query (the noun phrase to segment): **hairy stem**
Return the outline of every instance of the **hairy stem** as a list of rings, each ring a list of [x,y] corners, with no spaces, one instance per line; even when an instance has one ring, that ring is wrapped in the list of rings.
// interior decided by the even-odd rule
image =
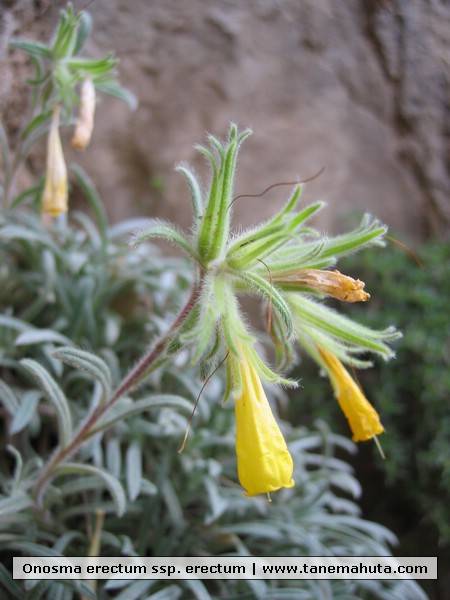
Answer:
[[[91,430],[95,428],[102,416],[122,397],[136,386],[155,361],[162,356],[170,341],[185,321],[194,307],[200,295],[202,286],[202,278],[194,286],[189,298],[167,332],[161,337],[156,342],[137,364],[125,377],[107,401],[97,407],[81,426],[71,442],[63,448],[58,448],[42,471],[33,488],[33,493],[37,506],[42,507],[44,492],[55,470],[61,462],[73,455],[90,434]]]

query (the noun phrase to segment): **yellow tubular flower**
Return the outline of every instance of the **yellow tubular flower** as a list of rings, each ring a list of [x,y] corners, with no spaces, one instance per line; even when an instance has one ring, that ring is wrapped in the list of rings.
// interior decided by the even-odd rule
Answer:
[[[246,492],[245,496],[252,496],[263,493],[269,493],[284,487],[289,488],[294,487],[293,472],[293,461],[283,436],[273,415],[259,377],[253,365],[244,354],[239,364],[242,382],[242,390],[235,402],[236,428],[236,448],[239,480]]]
[[[53,114],[48,138],[47,153],[47,161],[45,185],[42,198],[42,211],[48,213],[53,216],[57,216],[68,211],[68,179],[66,166],[59,133],[59,117],[60,107],[55,107]]]
[[[352,438],[354,442],[364,441],[368,440],[377,435],[383,433],[384,429],[380,421],[378,414],[366,398],[356,383],[336,356],[322,348],[318,348],[320,355],[324,361],[330,375],[330,379],[340,406],[348,421],[353,434]]]

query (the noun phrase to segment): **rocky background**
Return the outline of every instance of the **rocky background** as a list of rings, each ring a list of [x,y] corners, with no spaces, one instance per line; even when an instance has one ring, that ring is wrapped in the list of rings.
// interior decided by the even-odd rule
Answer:
[[[432,235],[448,235],[450,219],[449,82],[450,66],[450,4],[444,0],[191,0],[74,0],[76,11],[87,6],[94,19],[94,33],[88,49],[93,57],[113,50],[120,59],[121,82],[136,94],[140,105],[134,112],[118,101],[104,97],[98,105],[94,140],[82,157],[76,156],[98,186],[113,219],[145,214],[170,217],[183,226],[190,226],[190,205],[182,177],[172,170],[179,161],[187,161],[207,177],[205,161],[193,149],[194,143],[204,142],[206,131],[224,138],[230,120],[255,131],[242,150],[236,193],[258,193],[273,183],[311,176],[324,166],[323,175],[306,187],[305,202],[322,197],[330,203],[320,225],[333,232],[356,222],[356,216],[367,210],[382,218],[401,239],[418,241]],[[0,2],[0,116],[13,136],[24,115],[26,95],[21,78],[26,72],[26,61],[21,52],[8,50],[8,40],[14,36],[37,38],[50,35],[64,2],[44,0],[4,0]],[[286,198],[288,189],[282,187],[259,199],[242,198],[237,204],[236,224],[250,224],[268,214]],[[31,170],[41,165],[39,156],[28,165]]]

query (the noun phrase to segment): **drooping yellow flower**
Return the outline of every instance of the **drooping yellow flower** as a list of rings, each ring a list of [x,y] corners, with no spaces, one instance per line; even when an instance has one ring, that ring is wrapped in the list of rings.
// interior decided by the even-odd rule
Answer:
[[[348,421],[353,434],[352,438],[354,442],[364,441],[368,440],[377,435],[383,433],[384,429],[380,421],[378,414],[366,398],[357,384],[336,356],[322,348],[318,348],[320,355],[324,361],[330,376],[330,379],[340,406]]]
[[[300,269],[290,271],[272,273],[272,281],[288,289],[294,290],[298,289],[315,290],[322,293],[330,295],[340,300],[348,302],[366,302],[371,296],[363,289],[365,285],[362,281],[353,279],[352,277],[344,275],[337,270],[331,271],[316,269]]]
[[[84,150],[88,145],[91,139],[94,125],[94,118],[96,98],[95,88],[91,78],[86,78],[83,82],[81,89],[80,100],[80,111],[75,131],[71,142],[74,147],[80,150]]]
[[[247,496],[273,492],[283,487],[290,488],[294,486],[293,473],[293,461],[283,436],[273,415],[259,377],[253,365],[244,354],[239,362],[242,384],[240,395],[235,399],[236,431],[236,447],[239,481],[246,491]]]
[[[68,208],[68,179],[66,166],[61,142],[59,132],[59,119],[60,107],[55,107],[53,114],[48,138],[47,153],[47,161],[45,185],[42,198],[42,211],[54,216],[67,212]]]

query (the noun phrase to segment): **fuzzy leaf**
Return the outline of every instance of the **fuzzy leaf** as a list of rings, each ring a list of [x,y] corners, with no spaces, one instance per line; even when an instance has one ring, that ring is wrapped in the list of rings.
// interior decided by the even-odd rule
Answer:
[[[385,243],[383,237],[387,231],[387,227],[367,213],[363,218],[359,227],[353,231],[330,239],[320,257],[325,258],[333,256],[345,255],[356,251],[371,245],[379,245],[384,246]]]
[[[31,359],[23,359],[19,362],[25,369],[33,375],[40,385],[47,397],[54,407],[56,412],[58,423],[58,431],[61,445],[64,447],[68,444],[72,437],[72,420],[68,402],[64,394],[56,382],[44,367],[37,362]]]
[[[126,507],[126,497],[122,486],[116,478],[107,472],[105,470],[95,466],[78,463],[67,463],[60,466],[56,469],[57,473],[62,475],[67,474],[94,475],[102,479],[104,483],[110,492],[115,504],[118,516],[122,516],[124,514]]]
[[[12,580],[11,574],[1,562],[0,565],[0,583],[7,591],[11,595],[10,597],[15,600],[21,600],[23,597],[23,591],[13,579]]]
[[[21,133],[22,139],[26,139],[34,130],[41,126],[45,125],[44,132],[49,128],[49,122],[51,115],[51,111],[46,111],[41,113],[29,121],[29,122]]]
[[[142,449],[140,443],[136,441],[132,441],[129,446],[126,453],[126,477],[128,496],[131,502],[134,502],[139,495],[141,490],[142,470]]]
[[[185,399],[179,396],[173,395],[162,395],[154,395],[132,402],[129,398],[125,398],[120,401],[110,410],[106,414],[101,422],[89,433],[92,435],[97,432],[108,428],[116,422],[127,418],[131,416],[147,410],[162,408],[172,408],[180,410],[190,414],[192,410],[193,405]]]
[[[39,42],[16,38],[10,41],[10,45],[15,48],[23,50],[29,54],[39,56],[48,59],[52,57],[52,52],[50,48],[44,44]]]
[[[46,343],[71,344],[71,340],[58,332],[48,329],[31,329],[22,333],[16,338],[15,343],[16,346],[20,346],[42,344]]]
[[[0,499],[0,521],[13,520],[15,515],[21,511],[33,505],[32,499],[26,494],[22,492],[19,492],[9,497],[4,497]]]
[[[314,340],[314,328],[326,332],[344,341],[380,354],[386,359],[391,358],[395,355],[391,348],[385,343],[400,338],[401,334],[392,327],[381,331],[374,330],[355,322],[334,310],[306,298],[298,294],[289,294],[289,300],[293,311],[298,320],[300,331],[304,325]]]
[[[81,167],[77,165],[71,165],[71,170],[74,174],[82,190],[84,195],[88,202],[95,216],[95,217],[103,247],[105,248],[107,243],[107,234],[108,222],[106,213],[100,197],[92,181]]]
[[[199,183],[193,172],[186,166],[182,164],[177,167],[175,171],[182,173],[185,177],[187,181],[189,188],[191,196],[191,200],[193,208],[195,218],[199,218],[204,210],[203,201],[202,195]]]
[[[134,94],[127,89],[112,81],[108,82],[95,82],[95,86],[97,90],[101,91],[106,94],[114,97],[127,103],[131,110],[135,110],[138,105],[138,101]]]
[[[32,242],[41,245],[45,246],[52,250],[57,257],[63,258],[62,251],[47,237],[42,233],[31,230],[19,225],[10,224],[1,228],[0,235],[5,241],[14,240],[19,240]]]
[[[34,390],[29,390],[23,394],[20,405],[11,422],[9,429],[10,435],[13,435],[21,431],[30,423],[34,416],[35,416],[39,400],[42,395],[40,391]]]
[[[136,232],[132,237],[131,244],[135,248],[147,240],[153,238],[158,238],[163,239],[183,250],[187,254],[193,258],[197,259],[196,253],[190,243],[181,232],[176,229],[171,223],[162,220],[156,219],[149,222],[149,227],[145,230]]]
[[[76,348],[68,347],[64,347],[62,348],[58,348],[53,354],[54,357],[76,368],[84,371],[90,374],[95,380],[99,381],[102,387],[105,397],[111,392],[111,373],[107,364],[99,357],[90,353]]]
[[[255,290],[261,294],[265,298],[267,302],[270,302],[286,327],[286,337],[289,338],[292,333],[293,327],[291,311],[283,298],[279,293],[275,287],[271,285],[268,281],[251,272],[245,273],[244,272],[239,274],[243,280],[247,282],[250,290]]]
[[[14,416],[19,409],[20,405],[19,402],[10,386],[0,379],[0,400],[4,407],[11,416]]]
[[[73,53],[75,56],[79,54],[88,38],[91,32],[92,28],[92,19],[87,11],[81,12],[78,28],[76,42]]]
[[[101,75],[113,69],[118,63],[117,59],[114,59],[112,55],[109,55],[101,59],[77,58],[73,58],[66,62],[71,69],[84,71],[92,75]]]

